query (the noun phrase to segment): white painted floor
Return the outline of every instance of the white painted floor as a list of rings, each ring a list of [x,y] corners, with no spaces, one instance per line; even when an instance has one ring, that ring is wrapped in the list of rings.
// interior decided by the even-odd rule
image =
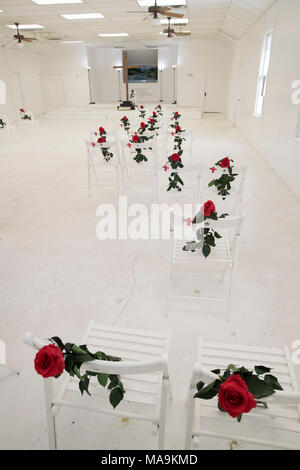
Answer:
[[[103,123],[89,119],[43,119],[34,134],[29,127],[18,128],[17,138],[9,144],[0,139],[1,207],[0,223],[1,237],[1,304],[0,337],[7,344],[7,362],[21,371],[20,377],[9,377],[1,370],[0,423],[0,449],[47,449],[47,440],[42,378],[34,372],[32,351],[23,343],[24,331],[31,331],[42,338],[57,335],[68,341],[78,342],[90,318],[105,324],[161,331],[172,330],[170,359],[174,398],[168,409],[166,449],[183,449],[186,413],[185,401],[198,335],[210,340],[260,346],[282,346],[300,338],[299,325],[300,205],[254,150],[230,123],[220,118],[186,119],[184,126],[199,131],[195,149],[195,158],[210,165],[229,153],[235,161],[249,165],[244,201],[247,218],[241,239],[237,271],[233,290],[232,321],[227,325],[222,316],[191,312],[187,308],[171,311],[166,319],[164,313],[168,281],[168,241],[99,241],[96,237],[96,209],[100,202],[111,202],[111,195],[87,197],[86,157],[84,141],[88,131],[103,124],[109,131],[117,121],[108,114],[108,120]],[[150,449],[155,447],[156,441],[146,424],[100,416],[86,418],[73,411],[63,410],[58,419],[59,445],[60,449]],[[213,442],[205,439],[200,448],[228,448],[229,442]],[[296,365],[296,373],[300,381],[300,367]]]

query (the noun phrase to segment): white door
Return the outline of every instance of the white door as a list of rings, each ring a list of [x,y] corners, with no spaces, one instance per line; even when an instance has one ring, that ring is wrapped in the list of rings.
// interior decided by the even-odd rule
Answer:
[[[216,69],[212,70],[207,70],[206,75],[205,93],[204,104],[204,112],[219,113],[224,113],[225,109],[225,105],[227,89],[227,79],[226,74],[224,69]]]
[[[61,108],[65,107],[65,98],[62,74],[47,74],[45,83],[46,101],[47,105],[47,109],[51,110],[57,108]]]
[[[45,112],[46,108],[45,86],[44,79],[44,74],[40,73],[37,74],[38,83],[38,87],[37,94],[39,98],[39,108],[40,106],[39,112],[41,113]]]
[[[13,72],[12,75],[12,83],[13,97],[15,106],[17,109],[22,108],[24,108],[24,103],[22,86],[21,77],[19,72]]]

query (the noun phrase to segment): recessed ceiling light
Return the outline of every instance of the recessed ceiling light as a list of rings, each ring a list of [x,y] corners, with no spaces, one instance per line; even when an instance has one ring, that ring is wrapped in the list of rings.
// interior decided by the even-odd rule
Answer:
[[[169,6],[186,5],[186,0],[157,0],[157,5],[160,6]],[[138,0],[139,5],[143,7],[146,7],[153,6],[153,0]]]
[[[38,24],[21,24],[17,26],[19,27],[17,28],[22,29],[42,29],[45,27]],[[8,27],[12,29],[17,29],[15,25],[5,25]]]
[[[2,11],[4,10],[0,10],[0,13],[4,12]]]
[[[61,4],[68,4],[83,3],[83,1],[81,0],[31,0],[35,3],[41,5]]]
[[[177,18],[173,18],[172,20],[171,18],[171,24],[186,24],[190,21],[186,18],[182,18],[182,19]],[[161,25],[165,25],[169,23],[169,20],[167,19],[161,19],[160,21]]]
[[[73,40],[75,41],[61,41],[61,43],[66,44],[75,44],[84,43],[84,41],[77,40],[79,41]]]
[[[95,19],[104,18],[104,16],[102,14],[98,13],[88,13],[86,14],[69,14],[61,15],[63,18],[71,20],[90,19]]]
[[[129,36],[129,34],[127,33],[106,33],[104,34],[99,34],[100,37],[120,37]]]

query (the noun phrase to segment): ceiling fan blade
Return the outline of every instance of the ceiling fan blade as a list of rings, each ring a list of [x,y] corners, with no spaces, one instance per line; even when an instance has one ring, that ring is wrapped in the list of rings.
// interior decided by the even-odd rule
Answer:
[[[162,7],[158,7],[157,11],[162,14],[163,13],[171,10],[171,8],[166,6]]]
[[[139,11],[127,11],[125,12],[130,14],[131,13],[136,13],[145,14],[145,12],[141,10]]]
[[[31,38],[25,37],[24,36],[23,41],[27,42],[31,42],[38,39],[36,38]]]
[[[183,18],[184,16],[184,14],[175,13],[171,12],[167,12],[165,13],[161,13],[161,15],[169,17],[179,18]]]
[[[173,33],[177,36],[190,36],[191,34],[191,32],[175,32]]]

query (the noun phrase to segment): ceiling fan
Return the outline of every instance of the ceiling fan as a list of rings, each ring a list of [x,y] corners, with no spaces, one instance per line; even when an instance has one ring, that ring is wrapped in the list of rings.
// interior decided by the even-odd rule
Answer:
[[[155,0],[155,1],[154,5],[149,7],[148,9],[148,13],[153,16],[153,20],[152,21],[153,25],[157,26],[160,25],[160,20],[158,16],[159,15],[176,18],[183,18],[185,14],[174,13],[176,12],[171,11],[171,8],[166,6],[158,6],[157,4],[157,0]],[[143,13],[140,11],[129,11],[126,13]]]
[[[167,38],[171,38],[175,36],[190,36],[191,34],[191,32],[187,31],[176,31],[172,28],[171,27],[171,18],[172,17],[168,16],[168,22],[169,20],[168,28],[164,29],[164,34],[168,35],[167,36]]]
[[[24,46],[23,42],[31,42],[37,40],[37,38],[25,37],[25,36],[20,34],[19,29],[19,23],[14,23],[16,27],[17,31],[17,33],[18,34],[14,35],[14,39],[17,39],[18,43],[18,47],[22,48]]]

